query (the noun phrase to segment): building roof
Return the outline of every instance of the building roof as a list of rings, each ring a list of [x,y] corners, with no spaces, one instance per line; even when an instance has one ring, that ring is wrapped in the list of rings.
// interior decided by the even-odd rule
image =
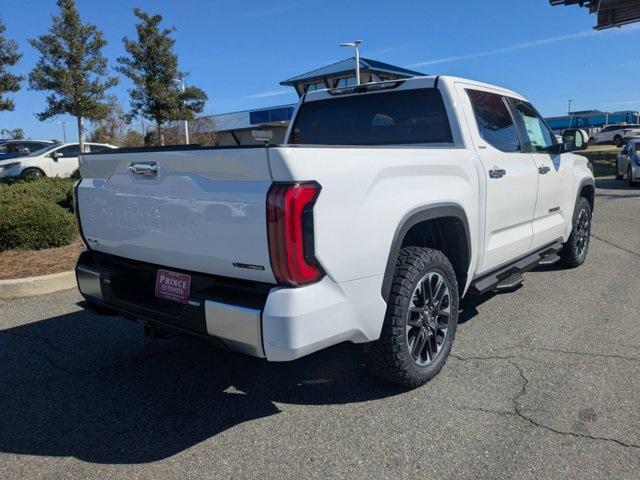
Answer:
[[[279,125],[286,124],[290,119],[297,104],[288,104],[277,106],[227,113],[200,117],[195,120],[192,128],[195,133],[203,133],[213,131],[221,132],[256,128],[266,125]]]
[[[355,71],[355,58],[352,57],[311,71],[280,82],[281,85],[288,86],[293,86],[302,82],[306,83],[328,77],[335,77]],[[379,61],[360,57],[360,70],[378,73],[384,73],[396,75],[402,77],[406,77],[423,76],[423,73],[399,67]]]
[[[554,6],[559,5],[577,5],[588,8],[590,14],[597,13],[597,23],[594,28],[599,30],[616,27],[635,22],[640,21],[640,3],[636,0],[549,0],[549,3]]]

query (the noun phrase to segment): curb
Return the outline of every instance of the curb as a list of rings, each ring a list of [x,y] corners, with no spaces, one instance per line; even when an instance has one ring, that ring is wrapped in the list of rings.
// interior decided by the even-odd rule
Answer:
[[[0,280],[0,299],[11,299],[27,297],[48,294],[77,287],[76,280],[75,271],[69,271],[42,276],[29,277],[25,278],[4,280]]]

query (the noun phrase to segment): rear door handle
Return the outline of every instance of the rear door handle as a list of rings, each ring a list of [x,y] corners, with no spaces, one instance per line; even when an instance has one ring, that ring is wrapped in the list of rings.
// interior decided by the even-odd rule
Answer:
[[[506,170],[504,169],[494,168],[490,170],[489,169],[489,174],[490,178],[494,179],[498,179],[501,178],[506,175]]]
[[[551,169],[547,166],[540,166],[542,167],[538,167],[539,174],[543,175],[549,173]]]

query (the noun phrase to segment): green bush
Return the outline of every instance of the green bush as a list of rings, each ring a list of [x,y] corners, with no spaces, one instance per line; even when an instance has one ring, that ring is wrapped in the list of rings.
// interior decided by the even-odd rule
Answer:
[[[0,184],[0,203],[12,203],[16,201],[27,200],[34,200],[46,203],[58,205],[69,211],[72,209],[71,200],[74,180],[65,178],[50,177],[52,178],[40,178],[32,180],[24,180],[20,179],[9,183]]]
[[[41,249],[68,245],[78,236],[73,215],[58,205],[51,203],[46,203],[40,199],[22,198],[0,201],[0,250],[11,249]]]

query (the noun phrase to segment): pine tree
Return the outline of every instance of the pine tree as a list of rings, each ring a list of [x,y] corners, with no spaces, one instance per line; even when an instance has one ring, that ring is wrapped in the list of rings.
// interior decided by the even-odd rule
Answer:
[[[162,128],[165,123],[175,120],[192,120],[195,113],[201,113],[207,99],[205,92],[194,86],[188,86],[182,91],[176,82],[185,78],[186,74],[178,70],[178,57],[173,51],[175,40],[170,36],[174,29],[160,27],[162,15],[150,15],[137,8],[133,12],[140,22],[136,24],[137,39],[123,38],[124,48],[129,56],[118,58],[118,70],[129,78],[135,84],[129,91],[131,99],[131,108],[130,117],[141,116],[156,123],[158,141],[164,145]]]
[[[32,89],[52,92],[47,98],[47,108],[36,116],[42,121],[61,114],[67,113],[76,117],[81,151],[84,151],[85,136],[84,119],[97,120],[104,118],[110,111],[106,96],[106,91],[117,84],[118,78],[108,76],[107,60],[102,54],[101,50],[107,43],[101,31],[95,26],[89,23],[83,24],[76,8],[74,0],[58,0],[57,4],[60,9],[60,14],[53,17],[50,32],[30,41],[31,45],[40,52],[41,57],[36,66],[29,75],[29,82]]]
[[[7,92],[17,92],[20,88],[23,77],[16,75],[10,73],[9,68],[14,66],[18,62],[22,56],[19,52],[17,43],[15,41],[6,39],[4,35],[6,28],[4,24],[0,20],[0,111],[14,111],[14,103],[11,99],[3,98],[3,94]]]

